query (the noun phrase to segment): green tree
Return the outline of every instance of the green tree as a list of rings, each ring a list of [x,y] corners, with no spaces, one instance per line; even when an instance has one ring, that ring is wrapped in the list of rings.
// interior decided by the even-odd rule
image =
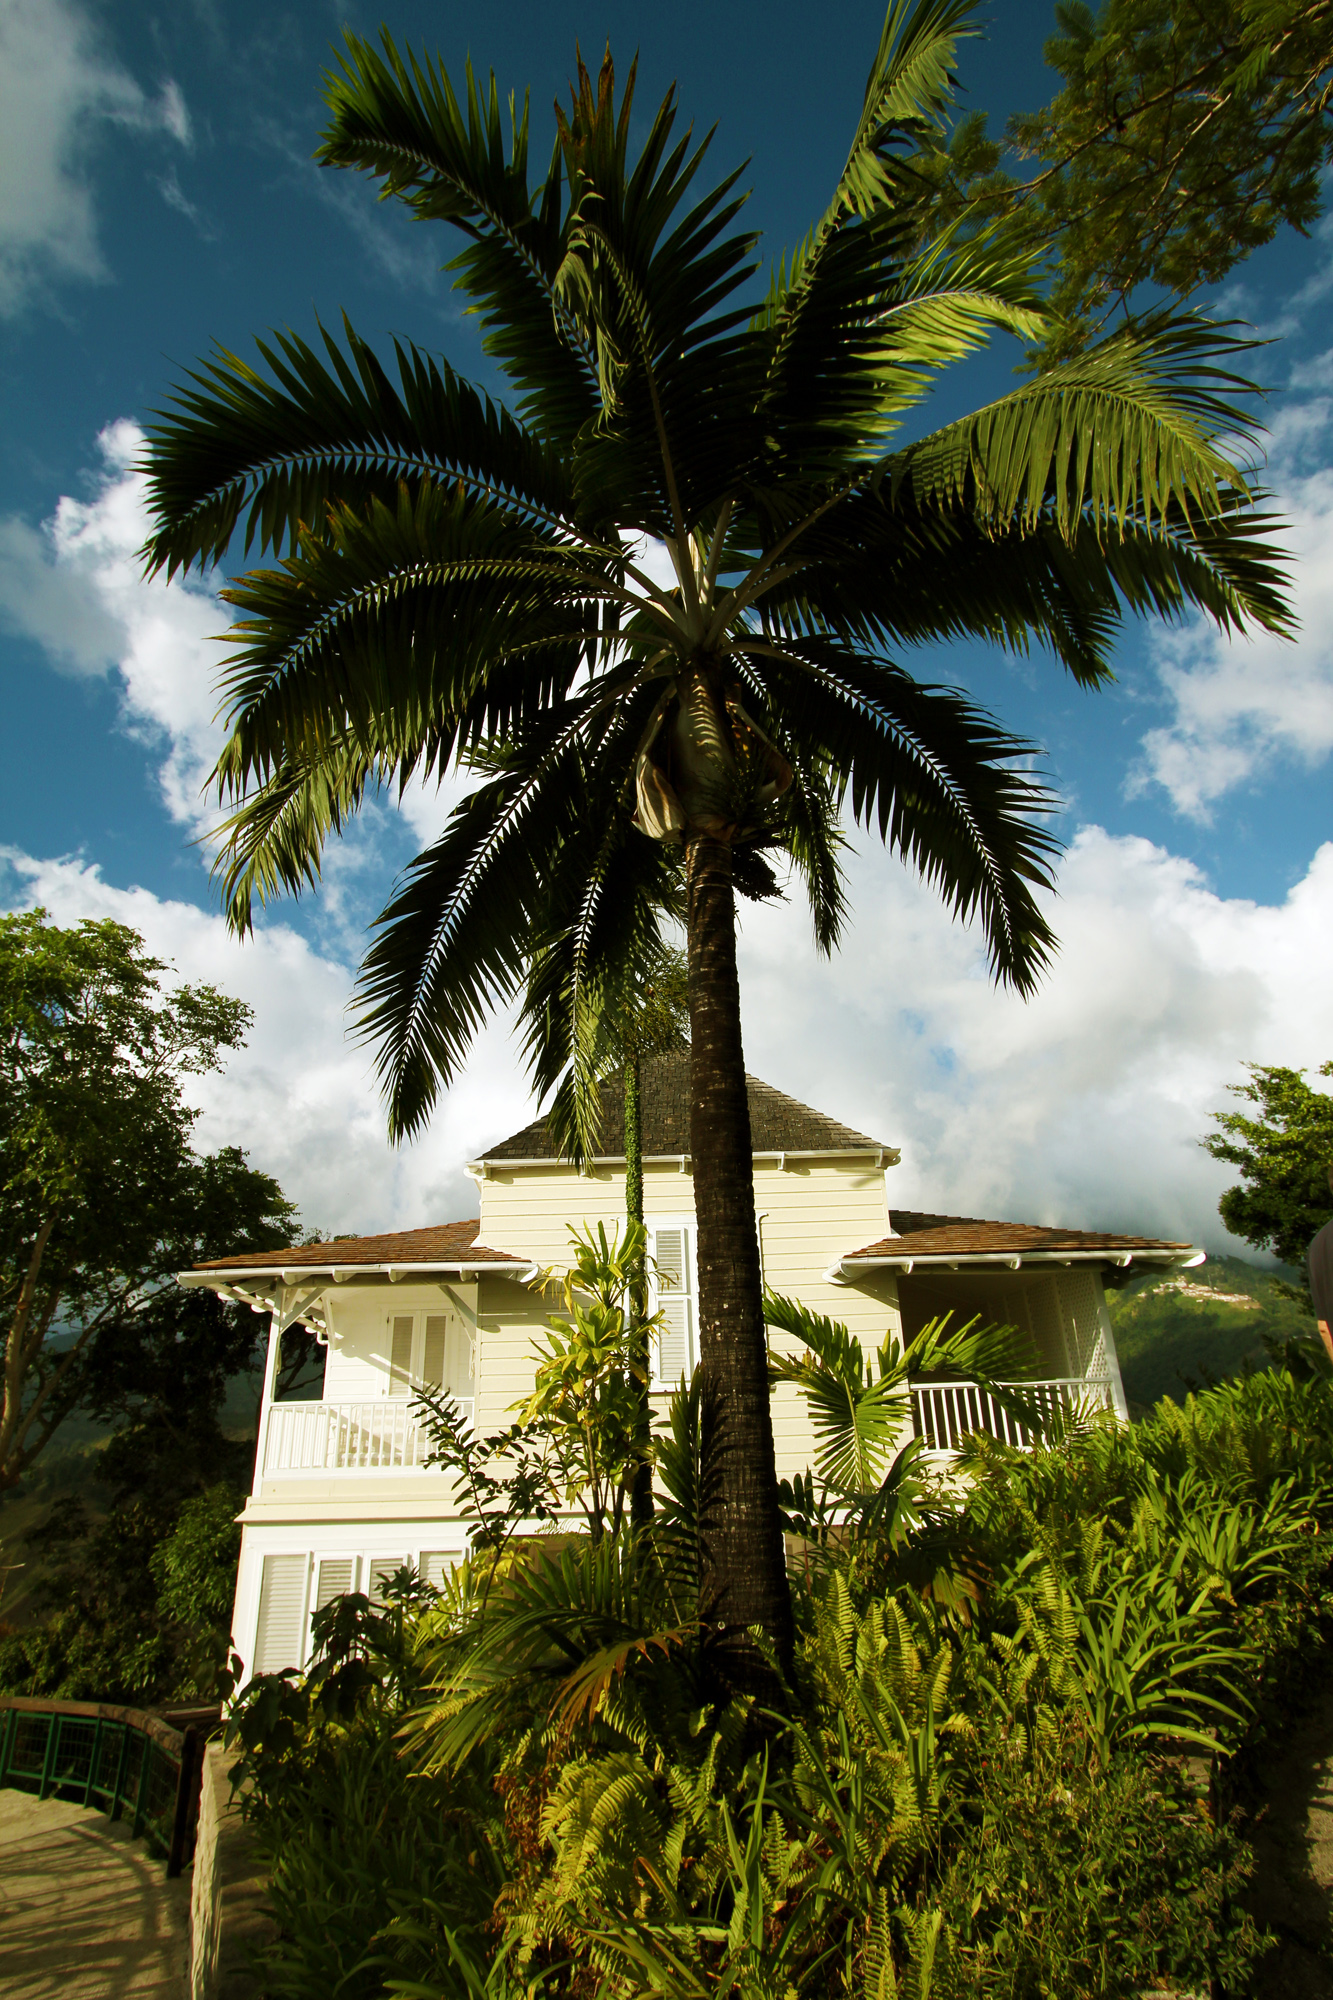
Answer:
[[[1221,1195],[1218,1211],[1229,1230],[1257,1249],[1272,1252],[1284,1263],[1302,1268],[1311,1239],[1333,1216],[1333,1096],[1306,1083],[1304,1071],[1276,1066],[1249,1065],[1251,1081],[1228,1088],[1256,1109],[1256,1113],[1236,1111],[1213,1114],[1218,1130],[1201,1141],[1211,1156],[1240,1170],[1240,1181]],[[1333,1076],[1333,1061],[1319,1066],[1319,1076]],[[1295,1293],[1312,1310],[1306,1287]]]
[[[1042,344],[1047,357],[1076,349],[1145,283],[1183,296],[1217,282],[1286,224],[1306,233],[1323,208],[1323,174],[1333,149],[1333,6],[1329,0],[1215,0],[1183,6],[1172,0],[1107,0],[1096,11],[1074,0],[1055,9],[1059,32],[1045,44],[1045,60],[1062,78],[1062,88],[1043,110],[1011,119],[1007,138],[1037,169],[1021,182],[996,172],[1000,149],[985,144],[983,120],[961,128],[951,149],[952,178],[968,195],[1019,207],[1034,238],[1055,243],[1056,277],[1050,302],[1066,323]]]
[[[749,852],[777,842],[798,860],[827,951],[841,915],[819,808],[831,796],[980,926],[995,976],[1030,991],[1053,942],[1035,895],[1050,879],[1049,797],[1019,761],[1031,751],[955,691],[923,685],[892,658],[898,648],[964,635],[1052,650],[1084,687],[1101,685],[1124,610],[1176,615],[1195,605],[1226,627],[1287,625],[1280,574],[1255,525],[1229,337],[1193,318],[1130,329],[974,414],[915,438],[907,427],[943,368],[972,354],[996,328],[1037,339],[1047,327],[1031,256],[996,226],[931,228],[937,185],[918,164],[941,143],[967,0],[893,0],[843,174],[809,236],[756,287],[755,237],[738,229],[737,173],[700,193],[704,143],[677,134],[674,89],[630,148],[633,76],[618,102],[610,57],[595,80],[582,67],[546,173],[531,184],[526,103],[505,130],[499,91],[468,75],[462,104],[441,67],[353,37],[327,83],[326,165],[369,172],[422,219],[456,226],[464,244],[452,267],[515,398],[513,410],[484,397],[443,363],[400,343],[393,373],[351,329],[319,353],[290,333],[260,347],[263,371],[223,352],[196,371],[151,434],[152,566],[167,571],[222,559],[238,535],[281,559],[228,587],[242,621],[224,686],[231,731],[215,776],[232,809],[221,863],[231,921],[247,928],[255,901],[313,882],[323,846],[380,781],[432,775],[499,737],[507,761],[463,802],[384,912],[361,983],[363,1029],[377,1046],[394,1135],[418,1130],[490,1008],[518,994],[552,859],[632,854],[642,837],[683,846],[691,1013],[691,1115],[707,1472],[700,1610],[720,1664],[746,1685],[764,1683],[748,1628],[763,1627],[784,1655],[793,1635],[778,1511],[735,949],[735,885]],[[645,535],[665,548],[676,582],[662,588],[635,557]]]
[[[184,1079],[220,1068],[224,1052],[242,1044],[249,1008],[205,985],[161,993],[162,963],[148,956],[135,932],[108,921],[59,930],[39,911],[0,918],[0,1294],[3,1298],[3,1402],[0,1406],[0,1490],[13,1485],[34,1462],[70,1411],[82,1406],[112,1413],[130,1351],[143,1363],[162,1312],[147,1300],[177,1269],[200,1258],[286,1241],[295,1213],[274,1180],[249,1167],[235,1148],[202,1158],[188,1144],[195,1113],[183,1099]]]

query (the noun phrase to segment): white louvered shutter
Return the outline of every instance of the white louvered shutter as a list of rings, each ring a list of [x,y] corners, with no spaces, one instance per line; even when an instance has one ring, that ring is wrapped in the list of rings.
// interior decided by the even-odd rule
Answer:
[[[446,1315],[429,1315],[426,1320],[423,1355],[422,1380],[427,1389],[438,1390],[446,1383],[445,1365],[447,1335],[449,1328],[449,1321]]]
[[[350,1593],[352,1589],[353,1569],[353,1558],[321,1559],[318,1566],[315,1601],[315,1610],[322,1610],[336,1598]]]
[[[408,1392],[410,1384],[414,1320],[413,1315],[394,1315],[392,1323],[389,1394],[404,1397]]]
[[[655,1344],[654,1387],[675,1390],[683,1375],[687,1380],[692,1370],[692,1338],[688,1232],[682,1227],[660,1227],[654,1231],[653,1256],[655,1267],[655,1306],[661,1318]]]
[[[263,1560],[258,1622],[253,1670],[255,1674],[272,1673],[303,1665],[306,1653],[304,1616],[307,1590],[308,1558],[303,1554],[267,1555]]]
[[[384,1603],[383,1587],[404,1565],[408,1558],[404,1556],[374,1558],[369,1562],[367,1595],[372,1606],[382,1607]]]
[[[440,1589],[449,1573],[462,1559],[462,1551],[422,1551],[420,1562],[420,1574],[424,1582],[434,1589]]]

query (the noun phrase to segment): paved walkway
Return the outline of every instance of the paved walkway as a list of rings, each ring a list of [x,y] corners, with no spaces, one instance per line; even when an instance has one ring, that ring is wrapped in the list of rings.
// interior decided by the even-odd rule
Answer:
[[[190,1876],[167,1883],[162,1859],[151,1857],[142,1841],[132,1841],[123,1823],[110,1823],[101,1813],[56,1800],[39,1801],[30,1795],[0,1788],[0,1992],[5,2000],[159,2000],[185,2000]]]

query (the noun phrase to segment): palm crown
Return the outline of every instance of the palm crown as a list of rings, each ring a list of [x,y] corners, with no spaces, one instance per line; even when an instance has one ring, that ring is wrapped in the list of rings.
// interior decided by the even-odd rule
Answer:
[[[938,373],[1002,330],[1033,340],[1046,326],[1031,255],[994,226],[934,222],[926,155],[941,142],[967,0],[893,0],[844,172],[822,217],[761,289],[736,174],[698,191],[708,141],[677,134],[674,90],[629,160],[633,70],[618,102],[609,54],[596,81],[582,65],[544,177],[530,178],[528,119],[468,73],[461,104],[442,68],[351,37],[329,84],[325,164],[368,171],[422,218],[454,225],[465,241],[452,266],[514,399],[499,404],[414,347],[397,345],[391,369],[350,329],[319,351],[290,333],[260,344],[265,373],[224,352],[196,372],[151,434],[152,563],[169,571],[257,545],[278,560],[231,585],[239,644],[222,682],[231,732],[215,777],[232,808],[221,859],[232,921],[247,926],[255,900],[314,881],[323,845],[375,786],[479,759],[480,781],[400,885],[366,961],[361,994],[398,1134],[418,1128],[490,1005],[521,990],[534,921],[545,925],[541,1004],[528,1017],[538,1081],[551,1084],[577,1037],[579,981],[651,940],[681,878],[669,844],[686,849],[696,1089],[745,1120],[731,941],[708,973],[704,946],[731,925],[731,888],[763,877],[763,849],[781,847],[802,873],[825,949],[841,917],[835,826],[840,809],[873,829],[982,929],[995,975],[1029,990],[1053,942],[1034,895],[1050,878],[1049,797],[1022,766],[1024,745],[956,691],[922,685],[891,652],[961,634],[1051,650],[1082,685],[1099,683],[1124,609],[1172,615],[1197,605],[1224,626],[1284,624],[1281,580],[1244,471],[1223,441],[1246,437],[1228,331],[1191,318],[1140,322],[970,416],[912,439],[907,424]],[[713,1322],[701,1175],[717,1148],[701,1123],[694,1134],[704,1348]],[[766,1400],[757,1263],[743,1272],[753,1396]],[[736,1131],[731,1183],[709,1191],[744,1235],[749,1139]],[[657,583],[641,555],[645,536],[664,546],[675,582]]]

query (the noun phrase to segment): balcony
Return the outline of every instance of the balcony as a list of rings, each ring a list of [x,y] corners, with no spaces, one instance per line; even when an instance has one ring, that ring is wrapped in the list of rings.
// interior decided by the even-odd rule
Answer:
[[[300,1402],[276,1403],[269,1408],[260,1463],[263,1476],[337,1472],[399,1471],[423,1465],[432,1450],[429,1435],[413,1414],[409,1399],[385,1397],[357,1403]],[[453,1397],[469,1428],[474,1419],[474,1398]]]
[[[1029,1449],[1038,1441],[1031,1429],[1003,1408],[989,1391],[970,1381],[919,1383],[911,1391],[915,1434],[922,1439],[928,1456],[943,1458],[956,1454],[964,1437],[978,1432],[1012,1446]],[[1055,1378],[1004,1385],[1037,1405],[1049,1418],[1088,1409],[1114,1411],[1115,1403],[1110,1377]]]

